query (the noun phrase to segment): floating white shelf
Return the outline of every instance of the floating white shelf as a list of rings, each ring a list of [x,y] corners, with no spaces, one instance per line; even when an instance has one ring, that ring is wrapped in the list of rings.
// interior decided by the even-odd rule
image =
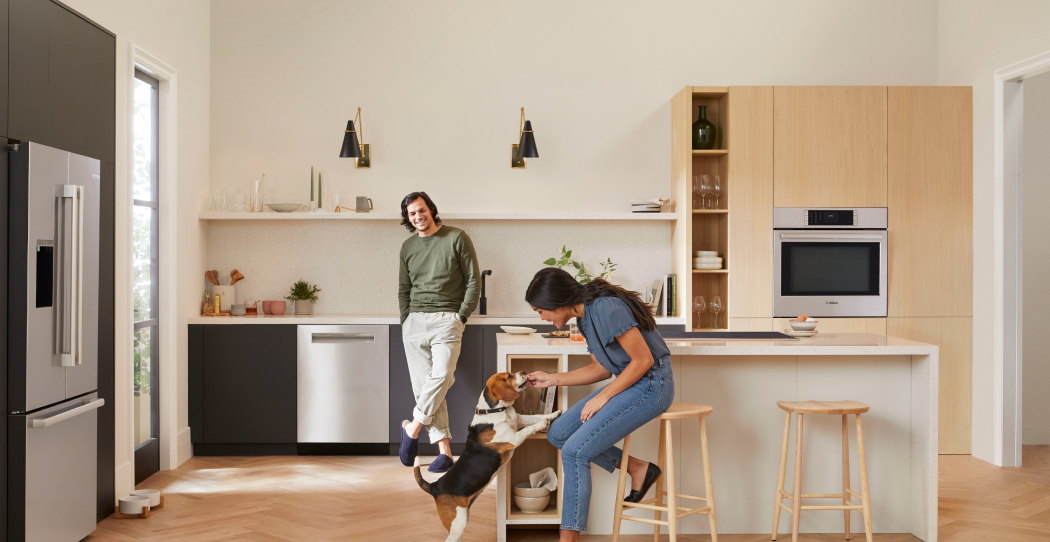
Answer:
[[[564,212],[562,213],[442,213],[441,218],[451,220],[629,220],[652,221],[672,221],[677,219],[677,214],[669,212],[655,213],[609,212],[585,213]],[[295,212],[287,213],[265,212],[260,213],[238,212],[200,212],[199,220],[401,220],[400,213],[312,212]]]

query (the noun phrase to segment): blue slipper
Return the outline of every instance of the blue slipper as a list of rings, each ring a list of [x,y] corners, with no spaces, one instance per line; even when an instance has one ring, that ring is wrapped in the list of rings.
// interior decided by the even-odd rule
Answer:
[[[412,438],[408,436],[404,428],[404,427],[407,420],[402,423],[401,432],[401,440],[399,452],[400,459],[403,465],[407,467],[412,467],[417,456],[418,452],[418,438]]]
[[[449,470],[454,464],[452,459],[447,455],[441,454],[428,466],[428,471],[434,473],[443,473]]]

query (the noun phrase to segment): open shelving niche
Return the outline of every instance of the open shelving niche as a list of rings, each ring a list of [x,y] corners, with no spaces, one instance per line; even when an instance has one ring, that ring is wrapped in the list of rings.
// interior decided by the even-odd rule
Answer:
[[[695,331],[728,330],[730,265],[729,242],[729,214],[732,194],[729,165],[729,115],[731,103],[729,87],[709,87],[687,86],[675,96],[672,102],[673,136],[672,172],[675,185],[674,192],[679,202],[673,245],[674,255],[674,271],[679,277],[679,295],[677,301],[680,315],[685,316],[687,328]],[[724,192],[716,209],[701,209],[699,201],[693,202],[692,191],[693,176],[719,174]],[[692,150],[691,125],[698,117],[698,108],[701,104],[707,106],[707,117],[718,129],[716,148],[711,150]],[[724,309],[713,323],[714,316],[705,311],[702,321],[697,321],[693,306],[693,298],[702,294],[709,304],[715,294],[721,297]],[[723,268],[716,270],[693,270],[692,260],[698,250],[716,250],[723,259]]]
[[[560,451],[547,441],[547,432],[537,432],[516,449],[510,460],[497,477],[497,524],[509,527],[517,525],[560,525],[562,508],[561,491],[563,475]],[[529,481],[529,475],[547,467],[555,468],[559,481],[558,488],[551,496],[551,502],[543,512],[535,513],[522,512],[514,503],[512,490],[515,484]],[[517,354],[498,359],[497,372],[542,371],[552,373],[569,371],[569,355]],[[559,385],[555,399],[555,410],[565,411],[568,407],[566,387]],[[519,410],[519,403],[527,398],[524,393],[515,403],[515,409]]]

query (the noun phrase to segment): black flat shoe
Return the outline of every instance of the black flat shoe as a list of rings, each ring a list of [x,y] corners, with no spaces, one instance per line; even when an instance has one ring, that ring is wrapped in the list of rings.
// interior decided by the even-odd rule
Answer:
[[[648,492],[652,485],[659,479],[662,474],[662,472],[656,464],[649,463],[641,490],[631,490],[627,497],[623,498],[625,502],[635,503],[639,503]]]

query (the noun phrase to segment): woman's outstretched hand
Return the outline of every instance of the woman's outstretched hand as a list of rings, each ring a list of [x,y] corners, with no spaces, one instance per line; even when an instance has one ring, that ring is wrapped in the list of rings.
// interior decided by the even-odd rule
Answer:
[[[608,402],[608,398],[604,397],[602,394],[598,394],[586,403],[581,413],[581,422],[585,422],[595,414]]]
[[[539,388],[545,388],[557,385],[555,379],[551,374],[541,371],[533,372],[527,375],[527,382],[530,387]]]

